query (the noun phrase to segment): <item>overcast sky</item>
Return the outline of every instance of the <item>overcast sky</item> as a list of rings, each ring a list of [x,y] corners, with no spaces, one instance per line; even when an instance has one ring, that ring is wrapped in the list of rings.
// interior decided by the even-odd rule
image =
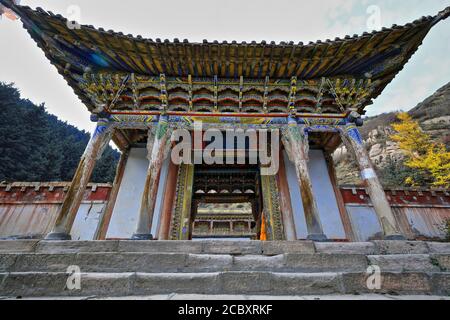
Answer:
[[[80,9],[81,23],[151,38],[186,39],[192,41],[213,40],[262,41],[310,41],[323,40],[370,31],[378,25],[389,27],[393,24],[405,24],[425,15],[433,15],[450,5],[450,0],[314,0],[310,1],[290,0],[166,0],[162,1],[140,0],[22,0],[21,3],[34,8],[39,6],[47,10],[67,16],[74,14],[74,5]],[[15,83],[24,97],[36,103],[45,103],[49,112],[82,129],[91,131],[94,125],[89,122],[89,114],[73,92],[22,27],[20,22],[3,18],[0,22],[0,81]],[[411,109],[450,80],[450,18],[435,27],[428,36],[423,45],[403,70],[368,110],[369,115],[400,109],[406,110]],[[379,9],[379,24],[376,18]]]

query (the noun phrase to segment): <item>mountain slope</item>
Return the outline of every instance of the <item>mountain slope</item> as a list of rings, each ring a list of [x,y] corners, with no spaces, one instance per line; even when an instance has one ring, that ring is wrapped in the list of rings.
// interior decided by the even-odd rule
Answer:
[[[43,105],[37,106],[28,100],[21,99],[19,91],[11,84],[7,85],[0,82],[0,181],[22,181],[26,182],[43,181],[71,181],[82,154],[90,138],[89,134],[57,119],[57,117],[48,113]],[[92,182],[113,182],[116,164],[119,156],[118,152],[108,147],[97,164],[92,177]]]

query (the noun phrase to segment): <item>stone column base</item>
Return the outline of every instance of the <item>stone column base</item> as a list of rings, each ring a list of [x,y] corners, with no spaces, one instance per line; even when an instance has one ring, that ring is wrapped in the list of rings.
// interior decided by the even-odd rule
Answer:
[[[71,235],[66,233],[53,233],[54,232],[47,234],[47,236],[43,239],[46,240],[54,241],[59,240],[72,240]]]
[[[151,234],[134,234],[131,239],[132,240],[154,240],[153,235]]]
[[[404,241],[408,240],[402,235],[400,234],[397,234],[393,235],[385,236],[383,240],[387,240],[400,241]]]
[[[326,236],[325,234],[310,234],[309,236],[308,234],[307,240],[309,240],[317,242],[328,242],[329,240]]]

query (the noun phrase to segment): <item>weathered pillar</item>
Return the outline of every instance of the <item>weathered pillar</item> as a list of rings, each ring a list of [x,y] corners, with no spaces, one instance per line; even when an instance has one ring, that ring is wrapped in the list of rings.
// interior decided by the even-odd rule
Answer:
[[[104,211],[100,218],[100,220],[96,232],[94,236],[94,240],[105,240],[108,228],[112,215],[117,198],[120,188],[125,169],[129,154],[129,148],[128,150],[123,151],[121,155],[117,166],[115,178],[110,193],[109,198]]]
[[[163,162],[170,150],[170,139],[171,131],[169,128],[167,116],[161,116],[154,134],[150,129],[148,135],[147,148],[149,164],[144,189],[141,200],[141,205],[136,230],[132,238],[134,240],[152,240],[154,235],[150,235],[158,189],[160,175]]]
[[[294,163],[296,169],[297,177],[300,189],[306,222],[308,233],[308,240],[319,241],[327,241],[327,238],[323,232],[323,230],[315,197],[313,192],[311,179],[308,169],[308,162],[309,144],[307,135],[303,128],[299,127],[295,119],[289,116],[288,121],[288,127],[283,132],[283,138],[282,140],[290,160]]]
[[[377,215],[384,234],[385,239],[390,240],[404,240],[405,238],[400,232],[391,208],[386,196],[383,188],[377,176],[366,149],[364,145],[363,140],[357,128],[354,124],[349,124],[341,132],[342,139],[349,152],[353,152],[357,163],[360,169],[362,178],[365,182],[372,203]]]
[[[82,156],[65,199],[56,219],[55,225],[50,233],[46,236],[45,240],[71,240],[70,232],[74,221],[82,200],[86,188],[89,181],[96,162],[101,156],[105,148],[108,144],[111,138],[112,129],[107,119],[99,119],[95,130]]]

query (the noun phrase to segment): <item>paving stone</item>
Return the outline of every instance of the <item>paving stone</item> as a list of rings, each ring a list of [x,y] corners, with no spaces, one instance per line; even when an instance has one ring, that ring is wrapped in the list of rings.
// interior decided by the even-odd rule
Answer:
[[[430,250],[430,253],[437,253],[446,254],[450,254],[450,243],[431,242],[427,242],[427,244]]]
[[[371,265],[375,265],[380,267],[381,272],[412,272],[416,271],[431,272],[440,272],[439,266],[433,265],[430,255],[415,255],[407,254],[405,255],[380,255],[368,256]]]
[[[77,296],[100,295],[112,296],[117,295],[127,295],[131,293],[132,278],[134,274],[130,273],[115,273],[111,274],[99,273],[81,274],[80,283],[80,289],[68,290],[67,283],[69,281],[69,275],[64,273],[46,273],[28,272],[26,273],[10,273],[3,282],[2,293],[8,296],[26,296],[30,297],[49,296]]]
[[[17,256],[16,254],[8,254],[0,253],[0,272],[8,272],[13,270],[13,267],[15,263]]]
[[[4,281],[6,278],[8,274],[3,272],[4,273],[0,273],[0,296],[4,296],[5,295],[5,291],[3,289],[3,285]]]
[[[449,271],[444,273],[433,273],[432,276],[432,292],[433,294],[445,296],[450,297],[450,275]]]
[[[209,241],[202,241],[203,247],[203,253],[210,254],[229,254],[233,255],[256,254],[262,254],[262,243],[259,241],[229,241],[211,240]]]
[[[40,241],[35,249],[37,253],[69,253],[92,252],[112,252],[117,251],[118,245],[118,241]]]
[[[377,254],[383,255],[402,254],[429,254],[429,249],[426,242],[414,241],[373,241],[377,248]]]
[[[21,296],[35,297],[38,296],[49,296],[70,295],[66,288],[67,275],[62,273],[42,273],[30,272],[28,273],[9,273],[3,281],[1,291],[3,295],[14,297]]]
[[[66,253],[59,253],[57,254],[22,254],[18,256],[14,268],[14,272],[30,272],[34,271],[39,272],[60,272],[65,273],[68,267],[74,265],[78,265],[76,254]]]
[[[343,254],[309,254],[305,255],[299,254],[285,254],[285,264],[287,269],[297,272],[350,272],[354,271],[365,272],[368,266],[368,262],[365,255]]]
[[[227,271],[232,269],[233,263],[233,257],[230,255],[222,255],[200,254],[188,254],[187,259],[186,266],[183,271],[186,272],[214,272]]]
[[[238,271],[282,271],[285,267],[285,260],[284,255],[271,256],[251,255],[246,255],[244,256],[235,256],[233,263],[233,270]]]
[[[0,240],[0,252],[4,253],[11,252],[11,253],[18,252],[33,252],[35,249],[36,244],[40,241],[38,240]]]
[[[377,253],[377,249],[374,243],[369,242],[353,243],[339,243],[327,242],[319,243],[319,242],[314,244],[317,253],[338,254],[354,254],[373,255]]]
[[[367,282],[369,275],[362,273],[343,273],[343,279],[344,289],[346,294],[365,294],[363,293],[379,294],[412,295],[431,294],[431,277],[426,273],[385,273],[387,272],[381,274],[381,289],[370,290],[368,287]]]
[[[266,242],[262,242],[262,250],[264,255],[278,255],[286,253],[302,253],[306,254],[311,253],[315,253],[315,249],[313,241],[268,241]]]
[[[124,240],[119,242],[118,248],[119,252],[137,252],[160,253],[202,253],[202,242],[192,241],[131,241]]]
[[[450,272],[450,254],[432,254],[431,256],[430,254],[431,263],[441,270],[439,271]]]
[[[152,294],[187,293],[210,294],[219,293],[218,273],[161,273],[157,274],[143,273],[137,273],[134,281],[133,294],[141,295],[144,294]]]
[[[77,291],[77,290],[71,292],[72,295],[86,295],[93,296],[91,295],[102,296],[114,296],[129,295],[133,293],[133,288],[135,277],[135,273],[81,273],[81,290]]]
[[[307,295],[312,294],[316,295],[331,294],[337,294],[342,293],[342,282],[339,274],[335,273],[274,273],[272,279],[272,287],[271,294],[292,295]]]
[[[221,273],[219,277],[220,278],[221,288],[222,288],[221,293],[226,294],[270,294],[272,291],[272,273],[268,272],[245,272],[231,272]]]
[[[182,270],[186,263],[187,254],[175,253],[78,253],[77,263],[83,272],[168,272],[177,272]]]

